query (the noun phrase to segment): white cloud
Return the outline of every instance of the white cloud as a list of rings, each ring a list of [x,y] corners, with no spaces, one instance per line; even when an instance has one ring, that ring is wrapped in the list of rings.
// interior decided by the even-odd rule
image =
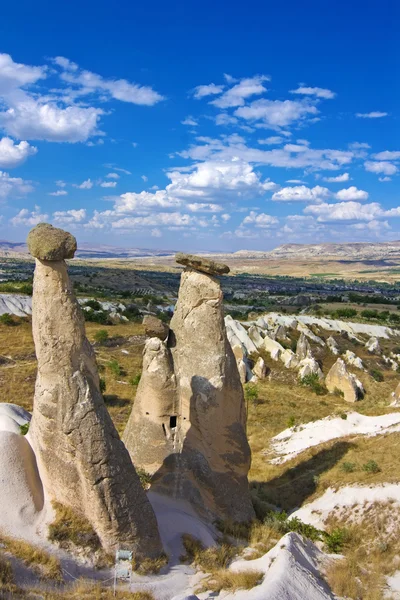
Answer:
[[[258,213],[254,211],[251,211],[248,216],[246,216],[241,225],[249,225],[251,224],[258,228],[269,228],[279,222],[277,218],[269,215],[265,213]]]
[[[26,95],[21,101],[14,102],[8,110],[0,113],[0,124],[8,134],[20,139],[24,138],[28,139],[45,140],[55,142],[82,142],[87,140],[90,136],[98,134],[97,128],[99,119],[103,112],[102,110],[92,107],[85,108],[76,106],[69,106],[65,108],[60,108],[54,103],[41,103]]]
[[[290,93],[295,94],[310,96],[314,96],[318,98],[333,99],[337,94],[326,88],[314,87],[309,87],[301,86],[295,90],[291,90]]]
[[[361,190],[354,186],[350,186],[349,188],[340,190],[336,194],[336,199],[343,201],[358,201],[367,200],[369,196],[368,192]]]
[[[192,212],[219,212],[223,210],[221,206],[216,204],[208,203],[190,203],[186,205],[186,208]]]
[[[149,181],[148,180],[148,177],[145,175],[141,175],[141,179],[145,182]]]
[[[90,178],[80,183],[82,184],[73,184],[73,187],[80,189],[90,189],[93,187],[93,183]]]
[[[191,126],[198,126],[198,121],[194,119],[195,118],[189,115],[185,119],[181,121],[181,124]]]
[[[270,136],[270,137],[263,139],[259,139],[257,140],[258,144],[263,145],[278,145],[285,141],[283,137],[279,136]]]
[[[386,182],[391,181],[391,177],[385,176],[384,177],[380,177],[377,179],[381,182]]]
[[[57,191],[49,193],[48,195],[57,197],[60,196],[64,196],[68,195],[68,192],[65,190],[57,190]]]
[[[0,167],[5,168],[12,168],[22,164],[28,157],[37,153],[37,148],[29,145],[27,141],[22,141],[17,144],[11,139],[7,137],[0,139]]]
[[[367,113],[357,113],[356,116],[360,118],[372,118],[372,119],[376,118],[380,118],[388,116],[388,113],[386,112],[374,111]]]
[[[136,230],[145,227],[157,228],[160,227],[166,227],[171,230],[192,229],[197,229],[197,227],[207,227],[210,223],[205,219],[178,212],[159,212],[143,216],[130,216],[116,215],[114,211],[97,212],[96,210],[93,217],[87,225],[90,228],[97,228],[101,229],[109,227],[116,230]]]
[[[352,150],[365,149],[370,149],[371,147],[368,143],[362,142],[354,142],[349,144],[349,148],[354,149]]]
[[[0,199],[4,199],[10,196],[20,197],[34,190],[32,184],[32,183],[21,178],[16,178],[10,177],[8,173],[0,171]]]
[[[364,162],[364,166],[367,171],[379,174],[381,173],[385,175],[392,175],[396,173],[398,169],[395,165],[389,162],[385,161],[375,161],[377,162],[369,161]]]
[[[227,213],[225,213],[221,215],[221,217],[222,221],[226,222],[230,220],[231,219],[231,215]]]
[[[217,85],[213,83],[206,85],[200,85],[194,88],[193,93],[194,98],[199,99],[207,96],[214,95],[222,93],[225,86],[221,85]]]
[[[306,183],[302,180],[296,179],[290,179],[285,181],[287,182],[285,183],[300,184],[298,185],[304,184]]]
[[[323,177],[323,180],[327,182],[344,182],[349,180],[350,178],[349,173],[346,172],[341,175],[328,177]]]
[[[53,217],[52,221],[56,224],[71,224],[82,223],[86,218],[86,209],[80,209],[76,210],[72,209],[65,211],[57,211],[53,213]]]
[[[400,160],[400,151],[384,151],[373,155],[373,158],[377,160],[385,161],[396,160]]]
[[[117,173],[111,172],[106,175],[106,178],[113,179],[119,179],[120,177]]]
[[[246,106],[242,106],[235,111],[235,115],[244,119],[252,121],[260,121],[262,125],[272,129],[277,129],[288,126],[295,122],[304,120],[310,115],[317,115],[319,111],[316,107],[305,102],[288,100],[274,100],[260,99],[253,102]]]
[[[162,237],[162,233],[160,229],[158,228],[156,228],[151,230],[151,236],[154,237]]]
[[[333,204],[329,204],[325,203],[312,206],[307,206],[304,210],[305,213],[314,214],[319,222],[364,221],[370,221],[377,219],[388,217],[400,217],[400,207],[393,208],[388,210],[384,210],[379,203],[362,204],[358,202],[350,201]]]
[[[121,172],[127,175],[131,175],[132,174],[129,170],[122,168],[117,167],[111,163],[107,163],[103,165],[105,166],[104,167],[108,169],[113,169],[111,170]]]
[[[261,75],[248,78],[245,78],[225,92],[218,98],[212,101],[211,104],[220,108],[226,108],[239,106],[243,106],[245,103],[245,99],[253,95],[259,95],[266,91],[267,91],[262,82],[269,80],[269,77]]]
[[[67,184],[62,180],[57,180],[55,183],[57,187],[61,187],[62,188],[66,187]]]
[[[100,185],[101,187],[106,188],[115,188],[117,186],[117,182],[115,181],[110,181],[108,182],[101,182]]]
[[[0,95],[7,94],[21,87],[36,83],[37,81],[46,77],[46,67],[42,67],[32,66],[16,63],[12,59],[10,55],[0,53]]]
[[[108,94],[112,98],[125,102],[140,105],[152,106],[164,99],[161,95],[150,87],[129,82],[124,79],[107,79],[86,69],[78,72],[78,68],[72,72],[58,63],[64,70],[60,75],[62,79],[73,86],[77,86],[79,95],[86,95],[95,92],[100,92]]]
[[[78,65],[75,63],[64,57],[59,56],[52,59],[53,63],[65,70],[72,71],[74,71],[73,72],[78,70]]]
[[[34,210],[30,212],[28,209],[24,209],[20,210],[18,214],[9,221],[14,226],[32,226],[36,225],[41,222],[48,221],[49,215],[45,213],[40,213],[40,207],[36,205]]]
[[[221,113],[217,115],[216,114],[215,121],[216,125],[221,126],[223,126],[234,125],[238,123],[238,119],[237,118],[227,114],[228,113]]]
[[[313,188],[309,188],[304,185],[300,186],[290,187],[285,187],[273,194],[272,199],[273,201],[294,202],[298,201],[303,202],[320,202],[331,194],[326,187],[316,186]]]

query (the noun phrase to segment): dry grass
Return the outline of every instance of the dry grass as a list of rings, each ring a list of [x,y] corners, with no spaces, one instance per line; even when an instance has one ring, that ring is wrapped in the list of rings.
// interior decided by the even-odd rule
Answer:
[[[71,508],[54,501],[53,506],[55,513],[55,519],[49,526],[49,540],[59,543],[60,547],[69,549],[71,543],[76,546],[82,548],[88,548],[92,551],[96,551],[101,549],[101,544],[97,535],[90,522],[83,516],[78,514]]]
[[[201,542],[189,534],[182,535],[182,542],[186,553],[181,556],[181,561],[186,562],[193,563],[203,571],[209,573],[213,573],[218,570],[227,568],[233,559],[241,549],[241,548],[225,542],[220,545],[213,547],[205,548]]]
[[[12,567],[10,562],[4,556],[0,555],[0,586],[6,588],[13,585],[14,581],[14,577]]]
[[[133,565],[133,569],[140,575],[151,575],[158,574],[162,568],[166,566],[169,560],[167,555],[163,552],[160,556],[154,559],[148,558],[142,559],[139,561],[135,561]]]
[[[209,577],[204,580],[201,586],[195,593],[200,593],[210,591],[217,594],[223,590],[234,592],[241,589],[249,590],[262,583],[264,573],[260,571],[249,570],[245,571],[235,572],[227,570],[217,570]]]
[[[24,541],[0,535],[0,543],[4,544],[4,551],[8,552],[23,562],[42,578],[61,582],[63,579],[60,562],[59,560],[44,550],[28,543]]]

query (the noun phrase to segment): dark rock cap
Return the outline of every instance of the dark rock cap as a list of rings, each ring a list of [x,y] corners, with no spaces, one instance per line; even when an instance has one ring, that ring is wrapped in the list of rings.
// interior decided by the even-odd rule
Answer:
[[[176,262],[183,265],[208,274],[215,275],[219,275],[226,274],[230,272],[230,268],[226,265],[207,258],[195,255],[182,253],[177,253],[175,257]]]
[[[152,315],[145,315],[143,319],[143,323],[145,330],[146,335],[150,337],[156,337],[164,341],[167,337],[169,332],[169,326],[158,318]]]
[[[27,239],[28,248],[31,255],[41,260],[54,261],[59,261],[68,258],[73,258],[77,247],[77,243],[75,237],[70,233],[46,223],[40,223],[33,228],[29,233]]]

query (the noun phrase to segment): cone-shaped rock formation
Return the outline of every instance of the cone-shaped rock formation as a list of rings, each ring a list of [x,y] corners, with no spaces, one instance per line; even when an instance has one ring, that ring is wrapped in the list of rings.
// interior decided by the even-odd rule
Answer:
[[[83,513],[92,524],[105,549],[110,550],[120,546],[134,550],[138,556],[157,556],[162,550],[155,515],[141,485],[128,453],[119,437],[105,406],[100,390],[99,381],[93,350],[85,335],[83,315],[74,295],[63,258],[70,258],[76,245],[74,237],[45,223],[33,228],[28,237],[28,247],[36,259],[33,298],[33,332],[38,364],[38,373],[35,392],[33,416],[30,431],[44,488],[48,497]]]
[[[247,521],[254,516],[248,489],[247,476],[250,464],[250,451],[245,431],[246,417],[243,393],[235,358],[227,338],[223,315],[222,294],[219,281],[213,276],[212,265],[207,261],[206,270],[202,266],[200,256],[184,260],[180,254],[179,262],[189,265],[182,273],[178,300],[171,324],[167,347],[158,340],[150,339],[145,348],[143,377],[124,436],[124,440],[134,462],[154,475],[152,489],[172,496],[189,500],[199,512],[213,518]],[[148,452],[143,449],[144,443],[156,447]],[[218,265],[218,274],[227,270]]]

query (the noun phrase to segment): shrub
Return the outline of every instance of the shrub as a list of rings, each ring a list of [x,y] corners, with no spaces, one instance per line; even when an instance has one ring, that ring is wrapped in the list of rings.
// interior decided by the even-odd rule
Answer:
[[[358,311],[352,308],[340,308],[335,311],[335,315],[340,318],[351,318],[356,316]]]
[[[137,473],[141,482],[143,488],[146,490],[150,487],[152,476],[144,469],[139,467],[136,470]]]
[[[108,331],[103,329],[99,329],[101,330],[96,331],[94,335],[94,340],[100,344],[104,344],[103,343],[108,340],[109,336]]]
[[[365,318],[366,319],[374,319],[378,318],[378,311],[376,310],[370,309],[366,309],[362,311],[361,312],[361,317]]]
[[[109,361],[108,366],[115,378],[116,377],[120,377],[122,374],[122,370],[117,360],[113,359],[114,360]]]
[[[373,460],[370,460],[362,466],[363,470],[368,473],[372,473],[375,474],[381,471],[381,470],[378,464]]]
[[[384,380],[384,376],[382,372],[380,370],[376,369],[370,369],[369,372],[370,376],[378,382],[383,382]]]
[[[287,423],[287,427],[290,428],[294,427],[296,422],[296,419],[294,415],[291,415],[288,420]]]
[[[343,547],[348,540],[349,536],[347,530],[340,528],[336,528],[329,533],[324,535],[325,544],[330,553],[339,553],[342,551]]]
[[[132,376],[129,382],[131,385],[135,387],[136,386],[139,384],[141,377],[141,373],[138,373],[134,376]]]
[[[13,318],[11,314],[7,313],[5,313],[0,316],[0,323],[4,325],[11,326],[15,325],[16,323]]]
[[[94,551],[101,549],[101,544],[99,539],[90,522],[85,517],[74,512],[74,510],[57,502],[53,502],[53,507],[55,511],[55,519],[49,526],[49,539],[54,542],[55,541],[59,543],[61,547],[68,548],[69,542],[79,547],[90,548]]]
[[[106,382],[104,378],[100,377],[99,381],[100,383],[100,389],[101,393],[104,393],[106,390]]]
[[[343,462],[340,467],[343,472],[350,473],[354,472],[356,469],[356,464],[351,462]]]
[[[340,417],[342,418],[340,419],[347,420],[348,415],[346,414],[348,413],[341,413]]]
[[[168,556],[163,552],[159,557],[155,558],[142,558],[139,560],[134,559],[133,568],[137,573],[141,575],[145,575],[158,574],[161,569],[168,564]]]
[[[84,303],[85,308],[86,307],[88,307],[95,311],[99,311],[102,310],[101,304],[96,300],[92,299],[89,300]]]
[[[320,395],[326,395],[328,392],[327,388],[321,383],[319,378],[317,374],[313,373],[305,376],[301,379],[300,384],[307,387],[310,387],[315,394]]]
[[[343,390],[338,389],[340,388],[335,387],[333,393],[334,395],[339,397],[344,398],[344,394]]]
[[[104,311],[95,311],[91,309],[87,311],[83,311],[84,313],[85,320],[90,322],[94,322],[102,324],[110,324],[109,321],[108,313]]]
[[[248,383],[244,385],[244,393],[245,399],[248,403],[250,401],[254,403],[254,404],[257,403],[258,397],[259,397],[259,393],[257,385],[253,383]]]
[[[28,422],[21,425],[20,424],[20,429],[21,435],[25,435],[24,436],[28,433],[30,424],[30,422]]]

